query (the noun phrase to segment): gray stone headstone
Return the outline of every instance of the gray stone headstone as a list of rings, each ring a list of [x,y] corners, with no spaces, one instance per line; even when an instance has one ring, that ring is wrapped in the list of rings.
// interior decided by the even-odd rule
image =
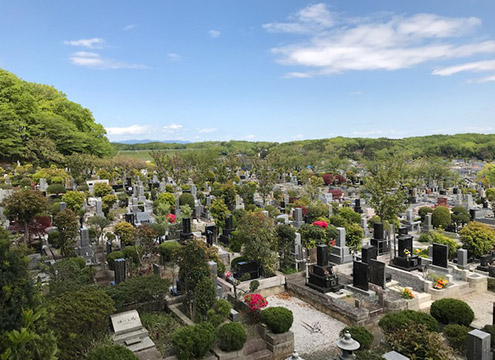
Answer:
[[[393,351],[383,354],[383,359],[388,360],[409,360],[409,358],[395,351]]]
[[[97,199],[96,202],[96,216],[104,217],[104,214],[102,210],[102,201],[101,199]]]
[[[59,211],[61,212],[65,210],[67,206],[68,205],[64,202],[60,202],[59,205]]]
[[[339,247],[345,247],[346,232],[344,227],[338,227],[337,230],[338,233],[336,241],[336,246]]]
[[[90,245],[89,234],[89,229],[85,227],[82,227],[80,230],[80,247],[83,248],[87,247]]]
[[[43,192],[45,192],[46,191],[48,187],[48,183],[47,183],[46,179],[42,178],[40,178],[39,183],[39,190]]]
[[[466,349],[467,360],[492,360],[490,349],[491,344],[491,335],[488,333],[476,329],[469,332],[467,337],[466,344]]]
[[[468,262],[468,251],[465,249],[459,249],[457,252],[457,262],[459,266],[467,266]]]

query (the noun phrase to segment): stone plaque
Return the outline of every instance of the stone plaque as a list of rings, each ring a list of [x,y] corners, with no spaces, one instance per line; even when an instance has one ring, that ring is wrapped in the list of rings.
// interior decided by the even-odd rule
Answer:
[[[353,264],[353,286],[362,290],[367,291],[369,290],[368,281],[369,276],[368,273],[368,264],[362,262],[354,261]]]
[[[110,316],[113,328],[116,334],[120,334],[125,333],[136,330],[142,328],[142,324],[138,313],[135,309],[130,311],[124,312],[116,314]]]
[[[382,262],[375,260],[371,259],[369,263],[369,268],[370,282],[376,285],[380,286],[384,289],[385,289],[386,279],[386,274],[385,272],[386,264]]]

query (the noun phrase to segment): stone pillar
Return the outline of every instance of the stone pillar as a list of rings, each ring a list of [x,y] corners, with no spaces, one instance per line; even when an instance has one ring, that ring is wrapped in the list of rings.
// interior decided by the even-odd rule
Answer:
[[[467,338],[467,349],[466,353],[467,357],[467,360],[491,360],[491,354],[490,350],[491,344],[491,335],[488,333],[476,329],[469,332]]]

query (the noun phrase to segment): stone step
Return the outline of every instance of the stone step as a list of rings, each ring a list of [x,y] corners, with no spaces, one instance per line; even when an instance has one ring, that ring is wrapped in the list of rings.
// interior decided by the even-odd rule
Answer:
[[[432,296],[430,295],[432,294],[421,292],[413,292],[413,293],[418,300],[418,303],[421,304],[425,302],[431,301]]]
[[[144,337],[146,338],[142,338],[140,342],[127,346],[128,349],[134,352],[136,352],[148,349],[155,347],[155,345],[152,340],[148,337]]]
[[[430,300],[419,304],[419,311],[425,312],[429,311],[430,308],[433,302],[434,301]]]
[[[244,349],[244,355],[247,356],[251,354],[259,352],[266,349],[267,348],[266,343],[263,339],[259,338],[251,340],[250,340],[246,342],[243,349]]]
[[[273,354],[269,350],[265,349],[266,350],[259,351],[251,354],[244,357],[244,360],[267,360],[272,358]]]
[[[118,334],[113,335],[113,341],[119,344],[122,344],[127,340],[135,338],[144,338],[148,336],[148,331],[147,329],[143,327],[143,328],[130,332],[122,334]]]

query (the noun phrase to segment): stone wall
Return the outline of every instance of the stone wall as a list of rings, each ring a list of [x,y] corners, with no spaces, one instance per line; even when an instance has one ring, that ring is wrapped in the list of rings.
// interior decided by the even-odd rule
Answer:
[[[388,266],[386,268],[386,274],[392,275],[392,280],[398,281],[401,286],[411,288],[416,291],[423,292],[424,290],[424,285],[425,281],[422,276],[416,275],[409,272]]]

